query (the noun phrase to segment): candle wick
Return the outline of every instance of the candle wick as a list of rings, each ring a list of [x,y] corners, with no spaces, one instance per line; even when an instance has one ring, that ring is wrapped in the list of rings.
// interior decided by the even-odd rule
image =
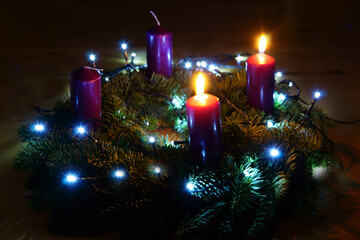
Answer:
[[[150,11],[151,15],[152,14],[156,21],[158,26],[160,26],[160,23],[157,17],[153,11]]]
[[[86,66],[84,66],[84,68],[93,70],[102,71],[104,70],[102,69],[97,68]]]

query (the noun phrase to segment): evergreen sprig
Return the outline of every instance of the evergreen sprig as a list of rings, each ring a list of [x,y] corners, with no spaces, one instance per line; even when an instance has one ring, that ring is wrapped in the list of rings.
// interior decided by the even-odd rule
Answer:
[[[50,212],[49,229],[56,234],[76,236],[97,233],[110,226],[119,227],[133,236],[165,238],[171,236],[186,239],[229,239],[262,234],[285,209],[294,211],[298,207],[310,213],[315,208],[317,187],[312,178],[312,168],[319,166],[341,168],[341,160],[331,145],[318,130],[331,126],[322,111],[315,107],[309,116],[313,124],[302,124],[308,107],[296,97],[279,102],[276,98],[275,113],[269,116],[247,105],[246,97],[245,74],[244,70],[226,74],[207,74],[211,82],[208,87],[208,92],[219,96],[221,103],[222,127],[224,138],[224,156],[217,169],[205,169],[200,171],[190,159],[189,147],[185,145],[172,145],[168,135],[174,140],[188,140],[185,101],[193,94],[190,83],[193,72],[189,70],[175,69],[173,76],[167,79],[155,74],[151,79],[144,77],[144,70],[136,71],[127,69],[126,74],[119,72],[108,81],[102,81],[102,123],[98,128],[89,130],[82,136],[75,133],[76,121],[71,117],[70,100],[59,101],[51,112],[38,109],[39,117],[35,122],[46,123],[47,133],[37,133],[30,123],[19,128],[19,135],[26,143],[15,159],[15,165],[20,169],[32,172],[27,185],[34,192],[33,207],[46,209]],[[80,181],[72,185],[64,184],[63,180],[68,172],[76,172]],[[275,159],[267,151],[273,147],[280,149],[281,155]],[[287,94],[291,89],[278,84],[277,91]],[[126,173],[121,179],[115,177],[114,173],[118,168]],[[277,122],[271,129],[265,125],[269,118]],[[148,141],[150,135],[155,137],[155,144]]]

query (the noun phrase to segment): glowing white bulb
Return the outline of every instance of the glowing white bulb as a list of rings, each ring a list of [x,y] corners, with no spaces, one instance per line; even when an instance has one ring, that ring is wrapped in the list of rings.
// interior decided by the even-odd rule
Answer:
[[[154,143],[155,141],[155,139],[152,135],[150,138],[149,136],[149,141],[150,143]]]
[[[192,65],[191,62],[186,62],[185,64],[185,68],[187,68],[187,69],[191,68]]]
[[[176,105],[178,102],[178,101],[175,97],[172,102],[172,103]]]
[[[290,88],[291,86],[292,88],[293,84],[290,80],[289,85]]]
[[[273,97],[274,100],[276,98],[276,94],[274,92]]]
[[[175,146],[175,142],[173,141],[170,142],[172,146]]]
[[[278,150],[274,148],[273,148],[271,149],[270,150],[270,155],[273,157],[278,157],[280,154],[279,150]]]
[[[314,93],[314,97],[317,99],[320,98],[321,94],[318,90],[317,92]]]
[[[196,64],[199,68],[201,66],[201,62],[199,60],[197,63],[196,61]]]
[[[86,130],[85,129],[83,126],[80,126],[76,128],[76,133],[80,134],[84,134]]]
[[[109,81],[109,77],[105,77],[105,81]]]
[[[192,182],[188,182],[190,183],[187,183],[186,188],[190,191],[194,191],[195,187],[195,186]]]
[[[156,172],[157,174],[161,172],[161,168],[159,167],[155,167],[154,170],[155,174]]]
[[[211,64],[210,66],[209,64],[209,69],[210,71],[214,71],[217,67],[215,65]]]
[[[119,178],[123,178],[125,176],[125,172],[122,170],[118,170],[115,172],[115,176]]]
[[[207,64],[206,61],[201,61],[201,67],[206,68]]]
[[[71,174],[68,174],[66,178],[66,181],[70,183],[76,182],[78,179],[75,175]]]
[[[136,53],[134,51],[131,55],[132,57],[136,57]]]
[[[273,121],[269,120],[267,122],[267,126],[268,128],[272,128],[274,125]]]
[[[89,57],[89,58],[91,61],[95,61],[96,57],[94,54],[90,54]]]
[[[243,59],[244,58],[240,55],[237,55],[235,58],[238,63],[240,63]]]
[[[45,128],[43,124],[36,124],[34,127],[35,130],[39,132],[44,131]]]
[[[127,44],[126,43],[122,43],[121,46],[122,49],[125,50],[127,49]]]
[[[278,71],[280,72],[276,72],[275,75],[275,76],[279,78],[283,76],[282,72]]]
[[[280,94],[278,98],[279,98],[280,101],[284,101],[286,98],[287,97],[283,94]]]

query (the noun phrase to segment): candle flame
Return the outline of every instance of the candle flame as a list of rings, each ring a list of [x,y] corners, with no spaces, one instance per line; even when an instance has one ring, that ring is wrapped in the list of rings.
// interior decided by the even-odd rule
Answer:
[[[196,80],[196,94],[195,99],[198,100],[204,101],[207,97],[206,93],[205,95],[204,93],[205,81],[204,75],[203,77],[202,73],[199,73],[199,74]]]
[[[264,53],[266,48],[266,38],[263,34],[263,36],[261,36],[259,43],[259,53]]]
[[[204,94],[205,80],[203,75],[201,74],[203,73],[199,73],[199,74],[196,81],[196,95],[199,95],[200,96]]]

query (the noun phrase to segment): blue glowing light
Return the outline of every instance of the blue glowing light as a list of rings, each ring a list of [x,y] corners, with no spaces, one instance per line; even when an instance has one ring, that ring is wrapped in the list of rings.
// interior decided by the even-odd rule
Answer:
[[[68,174],[66,177],[66,182],[71,183],[73,183],[77,181],[78,179],[78,177],[76,175],[72,174]]]
[[[218,69],[218,67],[212,64],[210,65],[209,66],[209,71],[213,71],[212,72],[216,70],[214,69]]]
[[[293,82],[290,81],[289,83],[289,87],[292,87],[293,86]]]
[[[206,68],[207,64],[207,62],[205,61],[201,61],[201,67]]]
[[[81,126],[78,126],[75,130],[77,134],[84,134],[86,131],[85,127]]]
[[[199,60],[197,63],[196,61],[196,64],[199,68],[201,66],[201,62]]]
[[[272,148],[271,150],[270,148],[270,153],[271,157],[276,157],[280,156],[280,154],[279,150],[278,150],[274,148]]]
[[[118,178],[124,178],[125,176],[125,171],[121,170],[117,170],[115,173],[115,176]]]
[[[287,98],[286,97],[285,95],[281,93],[278,98],[280,102],[281,101],[282,102],[283,101]]]
[[[122,43],[121,46],[122,49],[125,50],[127,49],[127,44],[126,43]]]
[[[109,81],[109,77],[105,77],[105,81]]]
[[[152,143],[156,142],[155,141],[155,137],[151,136],[149,138],[149,142]]]
[[[159,174],[161,172],[161,168],[159,167],[155,167],[154,170],[155,173]]]
[[[136,53],[134,51],[131,55],[132,57],[136,57]]]
[[[247,59],[241,56],[242,55],[237,55],[235,58],[238,63],[239,63],[244,60]]]
[[[314,97],[317,99],[320,98],[321,94],[319,91],[317,91],[314,93]]]
[[[185,64],[185,68],[190,69],[192,65],[191,62],[186,62]]]
[[[95,61],[96,57],[94,54],[90,54],[89,57],[90,61]]]
[[[282,72],[278,71],[280,72],[276,72],[275,75],[275,76],[279,78],[283,76]]]
[[[272,128],[274,125],[273,121],[272,120],[268,120],[267,122],[267,126],[268,128]]]
[[[45,130],[45,126],[42,124],[39,123],[34,126],[34,130],[38,132],[41,132]]]
[[[186,188],[190,191],[194,191],[195,189],[195,184],[191,182],[188,182],[186,186]]]

